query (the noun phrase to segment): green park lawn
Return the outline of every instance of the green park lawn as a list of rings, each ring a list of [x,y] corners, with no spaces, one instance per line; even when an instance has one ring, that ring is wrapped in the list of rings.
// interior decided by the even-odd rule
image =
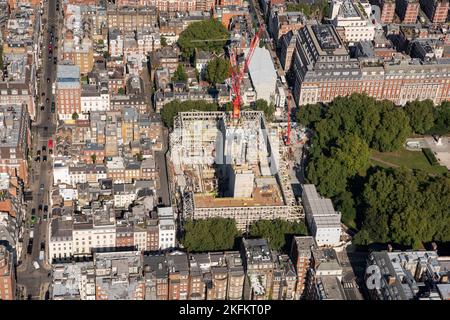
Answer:
[[[426,157],[422,151],[410,151],[403,149],[398,151],[392,152],[379,152],[371,149],[371,160],[372,164],[381,166],[382,167],[405,167],[411,169],[419,169],[424,171],[430,174],[443,174],[448,171],[446,167],[442,166],[431,166]]]

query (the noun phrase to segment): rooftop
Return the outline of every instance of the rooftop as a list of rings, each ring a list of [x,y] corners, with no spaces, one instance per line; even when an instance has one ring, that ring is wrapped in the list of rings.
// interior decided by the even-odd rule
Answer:
[[[0,106],[0,147],[22,147],[23,139],[25,139],[25,135],[23,134],[24,126],[28,126],[28,123],[24,123],[24,118],[26,110],[22,105],[9,105],[7,106]]]
[[[303,189],[302,198],[304,203],[305,209],[309,211],[309,213],[316,217],[317,216],[321,216],[336,215],[336,212],[333,206],[331,199],[323,198],[318,194],[316,190],[315,185],[311,184],[304,184]]]
[[[51,223],[51,238],[57,240],[55,239],[64,240],[70,240],[72,237],[73,226],[73,222],[72,220],[68,220],[54,219]]]
[[[79,300],[81,295],[80,290],[81,278],[83,274],[93,273],[93,262],[78,262],[74,263],[54,264],[52,270],[53,268],[52,276],[53,280],[51,288],[52,299],[57,300],[61,299],[68,300],[75,299]]]
[[[345,296],[342,285],[338,277],[334,276],[319,276],[317,279],[317,288],[319,295],[322,300],[345,300]]]
[[[256,187],[253,189],[252,198],[242,198],[220,197],[215,197],[210,194],[194,194],[194,202],[196,207],[201,208],[226,207],[244,207],[267,206],[283,206],[284,204],[283,200],[280,194],[278,186],[271,185],[271,186],[262,187],[260,188]]]
[[[245,251],[248,264],[263,263],[272,262],[271,252],[269,248],[268,243],[266,239],[247,239],[243,238],[243,244]]]
[[[380,272],[382,276],[381,291],[378,293],[382,295],[384,299],[402,300],[410,300],[416,298],[420,298],[420,296],[427,292],[431,292],[434,288],[430,287],[426,290],[425,284],[436,282],[443,278],[448,277],[450,271],[441,264],[436,252],[432,251],[424,251],[388,252],[385,251],[381,252],[373,252],[369,257],[369,264],[376,265],[380,268]]]
[[[79,81],[80,77],[80,67],[76,65],[65,65],[59,64],[57,67],[57,77],[58,81],[64,82],[69,81]]]
[[[322,50],[328,51],[329,50],[333,50],[341,47],[341,43],[336,34],[334,29],[332,25],[318,24],[314,25],[312,25],[311,28]]]

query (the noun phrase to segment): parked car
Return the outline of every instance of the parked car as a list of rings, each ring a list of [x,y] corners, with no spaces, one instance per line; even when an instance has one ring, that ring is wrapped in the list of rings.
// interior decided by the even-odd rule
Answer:
[[[43,162],[46,162],[47,160],[47,156],[44,155],[43,158]]]
[[[28,244],[27,247],[27,254],[30,254],[28,255],[32,254],[32,249],[33,241],[34,240],[30,239]]]

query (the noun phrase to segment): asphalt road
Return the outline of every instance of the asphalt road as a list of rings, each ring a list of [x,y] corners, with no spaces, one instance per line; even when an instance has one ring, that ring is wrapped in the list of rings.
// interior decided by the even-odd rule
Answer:
[[[160,183],[158,191],[158,195],[161,199],[161,203],[165,206],[171,206],[171,201],[169,187],[168,174],[167,170],[166,153],[168,149],[168,130],[165,128],[163,128],[163,150],[159,152],[155,152],[155,160],[157,168],[159,173]]]
[[[267,25],[264,21],[264,15],[259,5],[258,0],[249,0],[250,11],[255,14],[257,18],[255,22],[265,25],[264,30],[260,38],[266,42],[265,46],[268,50],[271,56],[277,75],[281,76],[285,76],[286,74],[282,67],[275,48],[273,43],[274,43],[269,34],[267,30]],[[286,93],[289,93],[292,97],[289,87],[285,84],[283,84]],[[295,108],[296,104],[294,99],[291,99],[291,108]],[[287,112],[285,112],[282,119],[287,119]],[[251,14],[253,20],[255,15]]]
[[[25,232],[23,253],[20,259],[22,263],[17,267],[17,281],[19,286],[25,287],[25,294],[28,299],[44,299],[46,288],[50,282],[49,272],[51,267],[45,261],[39,261],[39,255],[41,248],[41,242],[45,241],[45,245],[48,246],[47,235],[49,217],[45,220],[43,219],[44,211],[38,210],[39,205],[49,205],[49,195],[52,185],[52,159],[47,146],[49,138],[52,138],[56,130],[56,114],[51,112],[51,104],[54,98],[52,92],[52,87],[56,74],[56,65],[53,60],[56,55],[55,42],[53,38],[52,53],[49,52],[50,32],[53,29],[54,36],[57,36],[58,27],[57,24],[56,0],[47,0],[44,4],[44,11],[43,20],[47,22],[43,24],[44,32],[42,47],[42,65],[40,79],[38,112],[36,120],[32,125],[32,150],[31,183],[30,188],[33,194],[33,199],[28,207],[27,216],[27,221],[31,222],[31,210],[35,208],[37,220],[34,224],[33,231],[33,243],[31,256],[27,252],[27,248],[29,241],[29,233]],[[42,151],[40,157],[41,161],[35,161],[38,150]],[[40,268],[36,269],[33,264],[34,261],[38,261]],[[47,161],[43,161],[43,156],[47,156]],[[46,151],[42,150],[43,146],[47,147]],[[44,110],[40,110],[42,105],[45,106]],[[50,205],[47,211],[51,212]],[[28,224],[29,231],[32,227]],[[48,250],[46,247],[45,251],[47,255]],[[45,101],[48,97],[49,101]]]

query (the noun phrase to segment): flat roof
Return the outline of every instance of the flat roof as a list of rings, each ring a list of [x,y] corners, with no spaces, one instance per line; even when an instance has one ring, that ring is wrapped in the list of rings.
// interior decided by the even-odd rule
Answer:
[[[61,78],[62,79],[68,79],[66,78],[73,79],[79,79],[80,77],[80,67],[77,65],[58,65],[57,68],[57,78],[59,82]]]
[[[314,221],[318,229],[319,228],[339,228],[341,227],[340,216],[339,214],[332,214],[334,215],[318,216],[314,216]]]
[[[272,206],[283,206],[284,204],[283,200],[279,191],[278,187],[272,185],[264,188],[259,188],[257,187],[253,189],[252,198],[237,198],[227,197],[217,198],[211,195],[207,194],[194,194],[194,199],[195,207],[202,208],[227,207],[249,207]]]
[[[305,207],[314,217],[319,216],[338,216],[333,206],[331,199],[327,198],[323,198],[318,194],[314,185],[310,184],[311,185],[303,185],[303,191],[302,198],[305,204]]]

